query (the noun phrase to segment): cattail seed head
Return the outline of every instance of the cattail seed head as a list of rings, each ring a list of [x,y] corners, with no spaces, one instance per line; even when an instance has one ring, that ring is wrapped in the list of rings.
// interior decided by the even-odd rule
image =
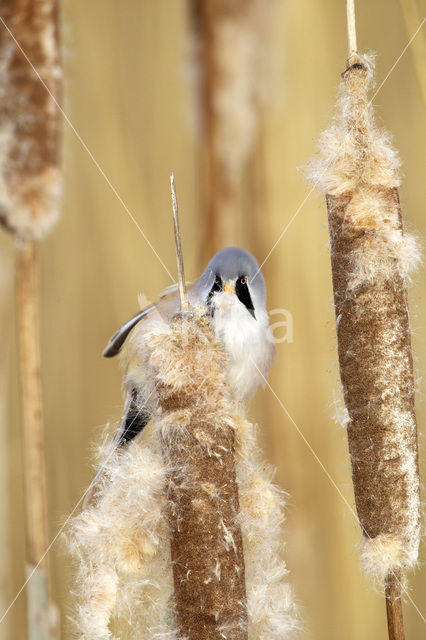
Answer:
[[[374,69],[372,57],[360,56],[359,61],[348,68],[343,75],[341,97],[335,122],[320,138],[320,158],[310,166],[310,178],[326,195],[327,203],[340,371],[348,420],[347,427],[356,505],[364,537],[363,566],[381,580],[389,571],[413,566],[417,558],[420,532],[417,428],[414,407],[415,392],[407,300],[407,285],[410,274],[420,261],[415,239],[403,230],[401,210],[397,188],[400,184],[398,155],[390,145],[389,136],[377,128],[368,96]]]
[[[2,25],[0,32],[0,99],[0,222],[20,240],[40,240],[52,227],[58,217],[61,192],[61,181],[59,163],[60,113],[50,93],[59,101],[60,76],[57,24],[57,3],[53,0],[40,0],[32,3],[12,2],[6,3],[2,15],[7,28]]]
[[[289,638],[300,625],[282,555],[284,494],[272,484],[273,471],[261,459],[254,427],[239,414],[228,393],[225,378],[225,355],[201,310],[192,307],[192,314],[184,314],[147,332],[143,341],[128,342],[138,351],[137,359],[151,381],[147,385],[153,389],[152,418],[139,439],[115,455],[106,456],[96,503],[75,518],[68,533],[68,544],[77,564],[74,619],[80,639],[105,640],[124,629],[130,638],[163,640],[191,638],[247,638],[259,640]]]

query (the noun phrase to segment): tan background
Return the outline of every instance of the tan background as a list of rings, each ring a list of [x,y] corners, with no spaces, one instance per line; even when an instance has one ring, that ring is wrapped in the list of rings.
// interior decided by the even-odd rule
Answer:
[[[168,174],[174,169],[178,188],[187,277],[196,279],[209,256],[202,255],[203,219],[200,170],[202,147],[194,132],[185,74],[186,3],[182,0],[66,0],[62,4],[66,114],[174,276],[175,266],[171,228]],[[70,128],[65,124],[64,164],[65,190],[61,223],[41,248],[42,294],[42,335],[49,488],[50,538],[54,537],[91,479],[91,445],[99,439],[103,423],[117,419],[121,410],[120,375],[116,361],[102,360],[101,351],[113,330],[138,308],[137,296],[141,291],[152,300],[171,280]],[[247,169],[247,185],[256,184],[263,201],[247,206],[247,223],[233,242],[242,243],[262,261],[310,189],[298,168],[310,160],[318,134],[328,123],[346,53],[345,9],[343,0],[277,0],[271,41],[275,78],[271,100],[263,112],[254,160]],[[356,547],[360,537],[358,525],[308,447],[269,390],[260,393],[250,414],[261,424],[261,437],[267,458],[277,466],[277,482],[290,494],[287,515],[287,562],[304,621],[304,640],[386,638],[384,602],[360,572]],[[338,385],[325,204],[322,196],[312,193],[264,267],[270,308],[287,308],[294,318],[294,343],[282,344],[269,382],[351,505],[353,498],[344,430],[333,422],[333,404]],[[0,439],[0,511],[1,520],[0,607],[8,605],[24,581],[23,487],[13,310],[13,255],[11,239],[1,233],[1,326],[3,342],[1,366]],[[404,183],[401,190],[406,226],[425,237],[424,194],[425,104],[413,57],[421,42],[417,39],[391,74],[375,101],[379,121],[391,131],[403,160]],[[409,0],[358,1],[358,36],[360,49],[377,51],[377,83],[381,83],[420,22],[415,15],[407,29],[402,10]],[[411,290],[412,327],[419,384],[418,405],[419,428],[422,432],[425,415],[423,375],[426,363],[426,271],[422,269]],[[66,618],[70,613],[72,581],[67,553],[57,540],[50,553],[54,596],[62,611],[64,639],[71,637]],[[25,639],[23,594],[0,627],[0,638]],[[425,638],[426,625],[409,601],[405,604],[407,639]],[[426,617],[426,572],[420,568],[411,581],[410,596]],[[425,0],[416,0],[418,16],[425,16]]]

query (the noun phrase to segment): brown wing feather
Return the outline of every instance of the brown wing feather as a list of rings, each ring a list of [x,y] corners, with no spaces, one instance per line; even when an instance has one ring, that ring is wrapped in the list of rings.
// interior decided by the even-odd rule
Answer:
[[[108,358],[116,356],[120,351],[129,334],[136,325],[144,318],[148,316],[151,312],[155,311],[159,312],[162,316],[168,319],[179,309],[179,299],[177,293],[177,284],[165,290],[161,295],[159,301],[146,307],[137,313],[119,328],[113,335],[109,341],[103,353],[104,357]],[[192,283],[188,288],[190,292],[193,288]]]

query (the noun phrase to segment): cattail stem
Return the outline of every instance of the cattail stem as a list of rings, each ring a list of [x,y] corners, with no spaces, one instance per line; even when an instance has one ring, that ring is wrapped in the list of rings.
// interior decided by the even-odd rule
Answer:
[[[31,563],[38,564],[48,545],[46,518],[46,477],[44,455],[44,434],[42,401],[39,332],[37,253],[33,243],[29,243],[17,249],[16,280],[18,320],[18,336],[23,434],[24,446],[27,530],[28,558]]]
[[[386,608],[389,640],[404,640],[405,638],[403,622],[403,616],[401,596],[401,585],[400,581],[401,577],[401,573],[397,571],[393,572],[389,572],[386,578],[385,585]]]
[[[347,0],[346,4],[347,6],[347,19],[348,41],[348,60],[349,64],[354,64],[356,60],[358,55],[357,42],[356,30],[355,13],[355,0]]]
[[[203,115],[205,134],[205,163],[206,171],[205,192],[206,214],[206,253],[211,256],[221,247],[232,243],[237,217],[235,207],[238,191],[238,178],[227,169],[226,162],[222,162],[219,138],[222,117],[227,117],[217,107],[217,95],[221,88],[223,71],[218,60],[217,41],[218,35],[217,31],[220,21],[227,9],[223,0],[215,0],[208,2],[196,1],[200,32],[203,42],[203,57],[202,62],[203,84]],[[231,208],[234,208],[233,215],[228,215]]]
[[[19,359],[23,449],[25,469],[25,501],[26,517],[28,574],[32,574],[28,586],[28,631],[30,640],[45,640],[54,637],[49,629],[49,616],[47,566],[47,559],[43,557],[48,546],[46,482],[41,374],[39,326],[39,299],[37,251],[34,242],[28,242],[18,247],[16,253],[16,281]]]
[[[224,246],[243,242],[247,237],[247,211],[245,206],[244,171],[250,158],[257,132],[260,103],[264,97],[264,77],[260,64],[265,61],[265,27],[270,12],[269,3],[258,0],[233,1],[227,0],[191,0],[191,15],[199,52],[201,120],[203,126],[205,159],[204,197],[206,214],[205,247],[207,255],[211,255]]]

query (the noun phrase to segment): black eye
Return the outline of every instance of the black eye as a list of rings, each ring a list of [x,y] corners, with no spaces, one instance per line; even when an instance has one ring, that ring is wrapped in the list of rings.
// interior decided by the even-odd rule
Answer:
[[[240,284],[244,286],[247,284],[247,276],[241,276],[239,280]]]
[[[221,279],[220,277],[216,275],[214,283],[217,287],[220,286],[221,286],[222,282],[221,283]]]

